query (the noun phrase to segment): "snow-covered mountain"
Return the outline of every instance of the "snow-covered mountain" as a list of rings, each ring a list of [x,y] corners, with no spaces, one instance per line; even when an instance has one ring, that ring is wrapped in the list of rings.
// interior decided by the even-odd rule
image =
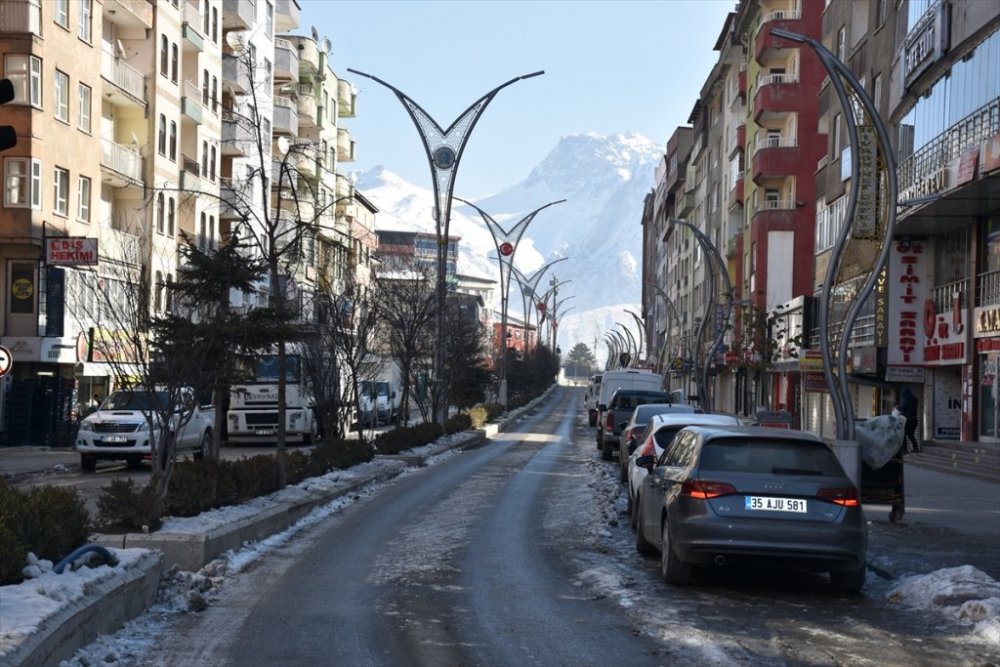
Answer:
[[[639,311],[641,272],[641,220],[644,195],[654,186],[654,171],[663,149],[638,133],[606,137],[590,133],[564,136],[542,162],[533,169],[525,179],[475,203],[507,229],[533,210],[556,200],[566,200],[539,213],[526,230],[515,256],[515,265],[529,276],[547,262],[560,257],[568,258],[549,269],[542,281],[545,285],[553,274],[561,281],[573,281],[560,289],[561,297],[575,296],[564,304],[564,309],[572,308],[560,322],[559,345],[566,351],[579,341],[593,347],[596,339],[599,359],[604,357],[603,333],[621,323],[637,333],[634,321],[624,310]],[[357,175],[357,187],[380,209],[375,221],[378,229],[434,231],[432,190],[427,186],[410,184],[381,166]],[[492,237],[476,211],[455,201],[453,207],[450,234],[460,236],[459,273],[499,279]],[[520,311],[521,302],[516,285],[511,289],[511,311]]]

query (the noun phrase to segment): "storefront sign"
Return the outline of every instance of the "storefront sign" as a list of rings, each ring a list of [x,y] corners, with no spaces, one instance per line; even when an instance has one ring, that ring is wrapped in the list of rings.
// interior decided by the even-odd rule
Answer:
[[[828,392],[828,388],[825,377],[823,373],[809,372],[802,374],[802,386],[805,391],[818,392]]]
[[[12,356],[20,362],[40,361],[40,339],[36,337],[2,337],[0,340],[1,345],[8,349]]]
[[[903,63],[904,87],[909,88],[918,77],[940,58],[942,54],[948,48],[950,28],[948,24],[948,3],[939,2],[921,17],[904,40],[902,56]]]
[[[974,147],[965,151],[959,158],[955,182],[955,186],[963,185],[974,180],[980,151],[979,147]]]
[[[974,327],[973,337],[978,338],[1000,336],[1000,306],[992,305],[994,306],[987,306],[977,307],[974,312]]]
[[[943,440],[959,440],[961,436],[961,379],[958,373],[937,371],[934,376],[933,389],[933,438]]]
[[[1000,133],[985,141],[981,148],[980,165],[981,176],[1000,169]]]
[[[99,264],[98,251],[98,242],[97,238],[70,237],[66,238],[46,238],[46,265],[78,266],[95,265]]]
[[[96,362],[114,362],[135,363],[139,361],[143,350],[137,348],[137,343],[128,332],[120,330],[115,331],[93,328],[89,331],[90,345],[90,356],[89,361]]]
[[[925,365],[934,366],[957,364],[965,364],[967,355],[969,332],[966,323],[968,319],[968,310],[961,304],[961,292],[956,292],[953,297],[952,306],[947,313],[937,313],[934,302],[929,299],[925,302],[924,315],[924,328],[925,341],[923,352]]]
[[[851,234],[852,238],[861,239],[870,239],[876,236],[878,227],[878,188],[879,184],[878,167],[877,137],[873,127],[868,125],[857,126],[858,136],[858,154],[859,172],[857,188],[857,205]]]
[[[875,347],[886,347],[888,344],[888,299],[889,295],[887,289],[887,272],[885,267],[883,267],[876,281],[875,290]]]
[[[823,362],[821,350],[817,349],[800,349],[799,362],[799,370],[803,372],[823,371]]]
[[[927,269],[928,261],[925,242],[918,239],[897,239],[892,242],[888,260],[888,338],[886,364],[890,366],[923,365],[922,346],[924,342],[922,334],[923,309],[927,294]]]
[[[66,338],[58,337],[56,338],[44,338],[41,340],[40,361],[44,362],[66,364],[76,364],[76,342],[75,338]]]
[[[877,352],[875,347],[864,347],[851,350],[851,367],[854,373],[874,374],[877,370]]]
[[[914,199],[939,193],[949,189],[949,169],[945,166],[935,171],[924,175],[917,174],[914,184],[902,191],[899,196],[900,200]]]
[[[885,381],[890,382],[921,384],[925,383],[925,369],[921,366],[888,366],[886,370],[886,374]]]

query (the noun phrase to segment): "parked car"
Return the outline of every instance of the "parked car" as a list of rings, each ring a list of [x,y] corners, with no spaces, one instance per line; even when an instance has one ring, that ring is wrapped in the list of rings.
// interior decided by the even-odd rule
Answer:
[[[649,420],[655,415],[666,414],[702,414],[702,409],[683,404],[673,403],[654,403],[636,406],[627,422],[620,426],[621,431],[619,449],[620,481],[624,482],[627,478],[627,460],[635,449]]]
[[[156,422],[165,413],[171,414],[167,427],[175,432],[177,454],[189,453],[198,458],[203,458],[210,448],[214,411],[209,400],[198,401],[190,388],[182,388],[170,392],[162,388],[155,391],[121,390],[113,392],[97,409],[82,420],[76,437],[75,450],[80,454],[82,470],[93,472],[99,459],[125,460],[132,466],[139,465],[151,456],[151,440],[160,437]]]
[[[590,426],[596,426],[598,418],[598,404],[602,380],[602,374],[596,374],[591,377],[585,397],[584,404],[588,414],[588,421]]]
[[[640,389],[620,389],[615,391],[606,405],[601,405],[602,422],[597,432],[597,445],[602,453],[602,459],[607,461],[614,460],[614,455],[619,446],[622,430],[637,406],[649,404],[670,404],[670,394],[663,391]],[[694,412],[695,408],[684,405],[675,405],[674,408],[679,411]]]
[[[695,566],[760,565],[771,567],[794,567],[828,572],[834,588],[855,593],[863,587],[866,573],[867,529],[858,492],[827,444],[810,433],[767,428],[691,426],[681,430],[658,459],[649,454],[638,458],[635,463],[650,470],[639,491],[636,548],[642,554],[660,553],[660,574],[667,583],[682,584],[691,582]]]
[[[683,428],[694,425],[740,426],[741,422],[737,416],[722,414],[709,414],[681,413],[676,411],[652,416],[644,429],[636,438],[638,445],[633,453],[627,454],[625,447],[620,450],[620,462],[624,456],[625,478],[628,488],[628,509],[630,516],[630,525],[635,529],[637,512],[636,505],[636,495],[647,473],[647,468],[635,464],[638,456],[651,455],[658,459],[662,453],[670,444],[676,434]]]

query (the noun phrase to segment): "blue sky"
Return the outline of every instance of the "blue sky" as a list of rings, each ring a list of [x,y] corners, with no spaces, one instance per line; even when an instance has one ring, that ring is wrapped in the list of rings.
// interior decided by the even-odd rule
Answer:
[[[375,75],[408,94],[444,128],[485,92],[517,76],[545,69],[546,75],[518,82],[500,92],[483,114],[470,137],[457,174],[456,195],[477,198],[523,180],[564,135],[591,132],[606,135],[636,131],[663,146],[675,127],[685,124],[701,87],[718,55],[713,48],[727,13],[735,8],[735,0],[555,1],[361,1],[301,0],[301,34],[313,26],[333,43],[331,62],[339,77],[350,79],[359,89],[357,117],[343,122],[357,141],[357,160],[346,169],[363,171],[380,164],[418,186],[431,188],[430,172],[417,131],[402,105],[389,90],[372,81],[346,72],[348,67]]]

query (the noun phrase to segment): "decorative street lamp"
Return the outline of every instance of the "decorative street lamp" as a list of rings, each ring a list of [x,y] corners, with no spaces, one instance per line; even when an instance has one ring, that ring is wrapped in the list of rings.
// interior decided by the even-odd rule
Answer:
[[[659,296],[663,298],[665,303],[668,320],[668,325],[664,329],[665,339],[657,355],[657,366],[661,365],[664,354],[667,349],[666,338],[672,328],[669,324],[671,319],[675,325],[680,326],[681,321],[677,312],[674,304],[666,292],[654,283],[646,282],[645,284],[653,288]],[[683,346],[680,348],[683,355],[689,356],[688,352]]]
[[[506,343],[510,280],[516,249],[525,230],[539,212],[550,206],[565,202],[565,199],[551,202],[534,210],[507,231],[481,208],[470,202],[458,197],[453,198],[471,207],[479,213],[490,232],[495,244],[500,265],[501,323],[500,340],[501,344],[500,373],[498,391],[498,401],[506,410],[508,403],[507,371],[508,361],[508,347]]]
[[[524,276],[524,274],[512,265],[512,274],[519,285],[522,293],[523,311],[525,321],[526,333],[530,326],[530,304],[537,301],[537,285],[547,269],[556,263],[569,259],[566,257],[560,257],[546,264],[529,277]]]
[[[570,295],[559,300],[555,300],[555,294],[553,294],[553,305],[550,318],[549,316],[549,327],[551,335],[551,349],[554,353],[557,348],[557,319],[559,314],[562,313],[562,304],[571,299],[576,298],[576,295]],[[571,281],[563,281],[567,282]]]
[[[898,189],[895,158],[887,129],[870,96],[848,67],[815,39],[780,28],[771,28],[772,35],[808,45],[820,59],[837,94],[847,126],[852,157],[850,191],[844,219],[850,222],[843,226],[831,254],[820,298],[818,321],[825,380],[829,389],[835,414],[836,436],[839,441],[854,441],[854,409],[849,397],[846,368],[850,335],[861,308],[872,292],[887,263],[898,206]],[[851,238],[877,239],[879,230],[882,234],[878,256],[862,288],[853,296],[841,329],[838,351],[836,379],[833,374],[829,335],[831,296],[841,265],[843,254]],[[851,92],[859,101],[872,125],[864,126],[866,141],[862,144],[852,102],[844,82],[851,87]],[[879,156],[884,164],[885,193],[884,206],[877,206],[879,183]],[[865,211],[856,217],[861,192],[866,194]],[[860,483],[860,461],[855,473]],[[883,220],[878,220],[880,208]]]
[[[432,175],[435,203],[434,207],[437,243],[437,295],[436,332],[434,367],[436,381],[433,404],[436,420],[443,424],[447,416],[447,406],[444,397],[445,389],[443,379],[444,357],[443,340],[448,240],[454,183],[459,163],[472,130],[486,107],[501,90],[521,80],[541,75],[543,70],[514,78],[496,87],[481,97],[456,118],[445,130],[421,107],[407,95],[390,84],[370,74],[348,68],[348,72],[371,79],[392,91],[403,105],[417,129],[423,143]]]
[[[643,348],[646,347],[646,357],[649,354],[648,345],[645,344],[644,335],[645,326],[642,318],[637,314],[626,309],[623,311],[632,316],[637,325],[638,337],[637,354],[637,358],[641,358],[643,353]]]
[[[706,299],[704,314],[699,325],[696,340],[697,349],[701,349],[704,345],[710,319],[714,320],[716,324],[715,340],[706,351],[697,381],[699,393],[699,403],[705,413],[713,413],[713,398],[708,380],[710,365],[721,348],[731,315],[733,304],[733,291],[726,264],[718,250],[708,237],[696,226],[686,220],[673,218],[672,223],[684,226],[691,230],[706,256],[711,284],[715,284],[720,275],[723,280],[723,290],[715,296],[719,303],[714,299]]]
[[[552,315],[555,316],[555,309],[556,307],[555,298],[558,293],[558,289],[573,280],[569,279],[560,281],[554,274],[549,283],[550,287],[542,296],[539,300],[539,304],[538,308],[541,312],[540,325],[547,320],[551,323],[553,321],[551,317],[546,317],[547,313],[546,309],[549,302],[549,298],[552,297],[553,303]],[[553,338],[552,348],[555,349],[555,342]],[[550,327],[550,335],[551,333],[551,325]]]

